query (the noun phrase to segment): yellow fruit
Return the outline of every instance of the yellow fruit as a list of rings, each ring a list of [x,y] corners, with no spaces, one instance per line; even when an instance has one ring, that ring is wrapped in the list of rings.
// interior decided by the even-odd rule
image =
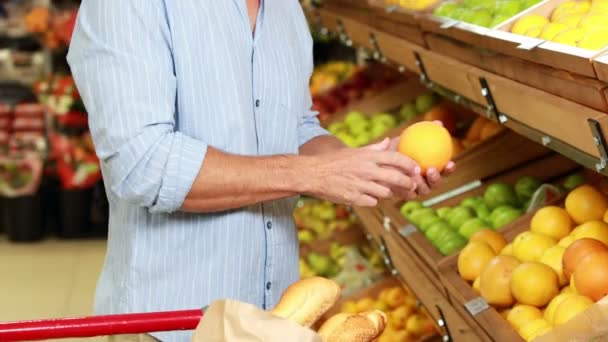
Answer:
[[[537,261],[547,249],[557,244],[556,240],[548,236],[532,232],[527,232],[519,235],[513,243],[513,255],[521,261]]]
[[[481,241],[487,243],[493,249],[496,254],[500,253],[507,244],[507,243],[503,235],[496,231],[491,229],[484,228],[480,230],[473,234],[469,240],[470,242],[477,241]]]
[[[501,311],[500,312],[500,313],[503,318],[503,319],[508,320],[508,316],[510,313],[512,309],[506,309]]]
[[[515,299],[520,303],[540,307],[547,305],[553,297],[559,293],[558,278],[553,269],[546,265],[538,262],[526,262],[519,265],[512,273],[510,285],[511,291]]]
[[[413,311],[411,308],[403,306],[400,307],[391,312],[390,317],[390,322],[391,324],[396,330],[403,329],[410,315],[412,315]]]
[[[575,240],[574,236],[570,235],[568,235],[559,241],[558,245],[566,248],[570,246]]]
[[[513,304],[514,300],[510,287],[510,281],[512,272],[520,263],[515,257],[502,255],[493,258],[482,272],[480,276],[480,284],[479,284],[481,295],[489,304],[499,307],[507,307]]]
[[[387,312],[389,311],[389,307],[385,302],[381,301],[376,301],[372,309],[379,310],[386,313]]]
[[[477,277],[474,281],[472,287],[475,291],[475,292],[479,294],[481,293],[480,288],[480,277]]]
[[[520,336],[527,341],[531,341],[535,338],[549,331],[551,327],[544,319],[540,318],[533,320],[529,321],[523,324],[519,331]]]
[[[571,295],[566,298],[559,304],[555,310],[554,315],[554,325],[556,326],[565,323],[577,315],[585,310],[594,303],[588,298],[584,296],[578,295]]]
[[[570,194],[566,197],[565,206],[567,211],[576,223],[580,224],[594,220],[601,220],[608,207],[608,200],[605,195],[589,185],[582,185],[570,192]]]
[[[405,327],[406,331],[411,335],[420,336],[424,334],[426,330],[426,326],[427,320],[423,315],[419,314],[415,314],[410,316],[407,320]]]
[[[387,292],[385,300],[389,307],[393,308],[394,309],[404,304],[406,298],[406,294],[404,290],[400,287],[393,287]]]
[[[600,50],[608,45],[608,28],[604,28],[602,29],[594,30],[586,34],[578,43],[578,47],[594,51]],[[608,16],[603,18],[608,21]]]
[[[603,218],[603,222],[608,223],[608,209],[604,214]]]
[[[411,158],[418,163],[423,173],[430,168],[435,168],[440,171],[451,161],[453,150],[451,134],[442,126],[432,122],[420,122],[410,126],[404,130],[400,137],[398,149],[401,153]]]
[[[500,255],[513,255],[513,247],[512,243],[508,243],[500,252]]]
[[[341,312],[346,313],[356,313],[359,311],[356,303],[352,301],[348,301],[344,303],[341,308]]]
[[[541,311],[537,308],[533,306],[521,304],[517,304],[512,308],[507,316],[507,320],[513,327],[518,332],[526,322],[542,318],[543,316]]]
[[[581,29],[569,29],[560,33],[556,35],[552,41],[561,44],[573,46],[577,46],[579,42],[585,35],[585,31]]]
[[[549,323],[553,325],[554,324],[554,320],[555,312],[557,308],[564,300],[570,296],[574,295],[570,293],[560,293],[560,294],[553,298],[547,307],[544,312],[544,319]]]
[[[596,30],[600,29],[605,28],[608,23],[608,15],[600,14],[589,14],[584,17],[580,20],[578,27],[590,31]]]
[[[587,297],[594,301],[598,301],[608,295],[608,252],[599,252],[591,255],[581,261],[580,265],[577,266],[573,275],[578,293]]]
[[[572,221],[567,211],[563,208],[556,206],[546,206],[546,207],[539,209],[532,218],[530,225],[530,229],[531,231],[551,237],[557,240],[561,239],[569,234],[572,228]]]
[[[558,34],[570,28],[566,25],[562,23],[553,22],[546,25],[545,26],[542,31],[539,38],[543,39],[544,40],[550,41]]]
[[[463,279],[470,281],[474,281],[481,273],[490,260],[495,256],[495,252],[487,243],[478,241],[471,241],[463,249],[459,255],[457,264],[459,273]]]
[[[372,310],[375,303],[375,301],[373,299],[369,298],[365,297],[367,298],[360,299],[360,300],[356,302],[356,307],[358,312],[361,312],[368,311]]]
[[[387,288],[382,289],[378,295],[378,297],[377,297],[379,301],[386,302],[387,294],[388,294],[390,290],[391,289],[387,287]]]
[[[563,287],[560,293],[561,294],[576,294],[575,292],[570,285]]]
[[[558,245],[556,245],[546,250],[538,261],[550,267],[554,270],[558,277],[560,287],[568,284],[568,280],[565,276],[563,270],[563,265],[562,261],[566,248]]]
[[[398,330],[400,331],[395,331],[390,341],[392,342],[399,341],[407,341],[412,340],[412,337],[410,333],[406,330]]]
[[[608,224],[602,221],[589,221],[580,225],[573,230],[571,234],[576,241],[583,238],[589,238],[597,240],[603,243],[604,245],[608,245]]]
[[[544,26],[536,26],[538,27],[533,27],[524,32],[524,34],[523,35],[534,38],[538,38],[541,34],[544,28]]]
[[[608,1],[606,0],[593,0],[592,3],[591,8],[589,12],[592,13],[608,13]]]
[[[514,24],[511,31],[516,34],[524,35],[528,30],[535,28],[540,28],[542,29],[545,25],[549,23],[548,19],[544,16],[532,14],[521,18]]]
[[[589,11],[591,4],[589,1],[570,1],[563,3],[556,7],[551,16],[551,21],[556,21],[565,16],[576,14],[583,14]]]
[[[565,25],[572,29],[576,29],[583,18],[585,14],[573,14],[571,15],[565,16],[556,21],[557,22]]]

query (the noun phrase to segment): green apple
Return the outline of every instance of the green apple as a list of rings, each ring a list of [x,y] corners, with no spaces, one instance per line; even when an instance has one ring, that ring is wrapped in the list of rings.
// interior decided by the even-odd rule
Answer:
[[[518,209],[514,209],[510,210],[506,210],[501,212],[497,215],[494,218],[491,223],[493,228],[496,229],[500,228],[512,222],[517,219],[523,215],[522,211]]]
[[[388,128],[382,124],[372,124],[369,133],[370,131],[370,136],[374,139],[378,138],[384,135],[388,130]]]
[[[370,123],[367,121],[357,121],[351,124],[348,124],[349,131],[352,135],[356,137],[358,134],[365,133],[370,129]]]
[[[434,11],[434,15],[438,16],[449,17],[454,13],[454,11],[458,9],[460,5],[457,2],[453,1],[445,1],[440,4]]]
[[[378,113],[373,116],[372,117],[370,121],[372,125],[376,124],[380,124],[388,128],[392,128],[396,126],[397,122],[396,118],[391,114],[385,113]]]
[[[510,19],[512,17],[510,16],[509,16],[501,14],[496,14],[493,19],[491,25],[490,23],[490,27],[494,28],[495,27]]]
[[[321,206],[319,210],[317,212],[317,217],[323,220],[327,221],[331,221],[336,219],[336,210],[334,206]]]
[[[400,114],[399,114],[402,121],[406,122],[411,120],[415,118],[419,113],[417,112],[415,104],[411,103],[402,106],[400,110]]]
[[[315,239],[313,232],[309,230],[302,230],[298,231],[298,238],[299,242],[304,243],[310,243],[314,241]]]
[[[340,140],[344,143],[344,144],[350,147],[354,147],[353,148],[358,146],[356,141],[355,138],[349,135]]]
[[[526,9],[531,7],[541,2],[543,0],[523,0],[523,8]]]
[[[468,14],[469,12],[470,11],[466,8],[460,7],[462,8],[456,8],[458,9],[454,10],[450,17],[451,18],[458,20],[463,20]]]
[[[342,131],[346,131],[347,127],[346,126],[343,122],[335,122],[331,124],[330,124],[328,128],[328,131],[333,134],[335,135],[338,133]]]
[[[518,0],[500,0],[496,2],[495,13],[497,15],[501,15],[505,16],[510,17],[514,16],[523,10],[523,4]]]
[[[448,216],[452,209],[451,207],[444,207],[437,209],[436,212],[439,217],[444,219]]]
[[[483,219],[479,218],[473,218],[468,220],[463,224],[462,224],[457,232],[468,239],[470,239],[473,234],[480,230],[484,228],[489,228],[489,224],[484,221]]]
[[[423,207],[422,203],[417,201],[409,201],[407,202],[401,206],[400,211],[400,212],[404,217],[408,218],[410,214],[414,211],[418,209],[422,209]]]
[[[465,247],[467,243],[467,240],[463,237],[459,236],[461,237],[455,237],[454,239],[444,243],[440,246],[439,250],[441,254],[445,256],[453,254],[458,251]]]
[[[524,201],[531,198],[536,190],[542,185],[542,181],[534,177],[524,176],[517,181],[515,187],[515,191],[520,201]]]
[[[366,131],[367,132],[362,132],[356,135],[354,139],[355,139],[356,146],[360,147],[369,144],[372,140],[372,138],[371,133]]]
[[[324,276],[332,270],[334,262],[329,256],[324,255],[314,252],[308,254],[307,260],[310,267],[316,273]]]
[[[357,111],[352,111],[347,114],[344,120],[345,124],[350,127],[353,124],[357,122],[367,122],[368,118],[362,113]]]
[[[473,12],[473,14],[468,18],[468,22],[472,24],[484,27],[490,27],[493,19],[492,11],[488,9],[484,8],[482,8]]]
[[[413,224],[417,226],[419,225],[422,219],[426,216],[436,216],[435,210],[431,208],[421,208],[415,210],[409,215],[408,220]]]
[[[420,231],[425,232],[433,225],[438,222],[443,221],[442,219],[436,216],[427,216],[422,219],[421,218],[420,224],[416,226]]]
[[[474,208],[481,203],[484,203],[484,201],[482,197],[480,196],[476,196],[472,197],[468,197],[461,201],[460,206]]]
[[[428,93],[418,96],[416,99],[415,108],[416,106],[416,111],[419,113],[425,113],[435,106],[438,102],[438,97],[433,93]]]
[[[475,213],[473,209],[469,207],[463,207],[459,206],[452,209],[447,218],[448,222],[452,228],[457,229],[468,220],[475,217]]]
[[[495,183],[490,185],[489,185],[484,194],[484,200],[488,207],[492,209],[498,207],[502,205],[506,205],[517,206],[519,203],[517,195],[514,190],[512,186],[504,183]]]
[[[428,231],[432,229],[437,230],[440,232],[445,231],[447,230],[452,232],[455,233],[452,229],[450,225],[444,220],[439,220],[429,226],[426,232],[424,232],[426,237]],[[436,236],[439,233],[435,233]]]
[[[425,233],[426,238],[433,243],[441,234],[445,234],[446,231],[450,231],[450,229],[442,225],[436,224],[430,227]]]
[[[465,7],[472,9],[487,8],[493,8],[495,4],[495,0],[463,0],[462,4],[463,3]]]
[[[442,244],[459,236],[459,233],[449,228],[447,230],[443,229],[438,235],[433,243],[433,244],[437,247],[441,246]]]
[[[568,191],[570,191],[583,184],[586,182],[585,176],[581,173],[577,173],[567,177],[563,184],[563,187]]]
[[[489,219],[491,212],[489,208],[485,203],[486,202],[483,202],[476,204],[473,208],[476,213],[476,216],[482,219],[487,220]]]

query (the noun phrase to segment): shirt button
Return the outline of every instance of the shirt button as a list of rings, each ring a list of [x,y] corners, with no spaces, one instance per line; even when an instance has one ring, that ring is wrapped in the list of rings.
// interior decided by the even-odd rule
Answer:
[[[269,290],[271,289],[271,282],[268,282],[266,285],[266,289]]]
[[[256,108],[260,106],[260,101],[261,100],[257,99],[255,101],[255,106]]]
[[[267,229],[271,229],[272,227],[272,222],[268,221],[266,224]]]

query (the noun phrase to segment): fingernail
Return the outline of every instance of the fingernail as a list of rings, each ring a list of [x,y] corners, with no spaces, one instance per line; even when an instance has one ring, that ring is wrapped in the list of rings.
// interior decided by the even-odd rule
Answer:
[[[415,173],[417,174],[421,174],[421,168],[418,166],[416,166],[414,170]]]

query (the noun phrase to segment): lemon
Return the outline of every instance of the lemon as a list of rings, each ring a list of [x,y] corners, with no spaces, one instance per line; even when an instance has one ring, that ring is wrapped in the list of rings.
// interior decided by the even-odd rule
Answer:
[[[556,21],[556,22],[564,24],[573,29],[577,28],[579,24],[584,17],[586,15],[582,14],[573,14],[571,15],[565,16]]]
[[[591,7],[591,3],[588,1],[568,1],[556,7],[551,16],[551,21],[557,21],[561,18],[571,15],[576,14],[584,14],[588,12]]]
[[[578,47],[583,48],[589,50],[596,51],[601,49],[608,45],[608,28],[604,29],[593,31],[585,35],[578,43]],[[608,16],[604,18],[608,23]]]
[[[592,305],[593,305],[593,301],[588,298],[584,296],[578,295],[571,295],[566,298],[559,304],[555,310],[554,315],[554,325],[560,325],[565,323],[577,315],[585,310]]]
[[[555,312],[557,308],[564,300],[570,296],[575,295],[571,293],[562,293],[553,298],[547,307],[544,312],[544,318],[548,323],[553,324],[554,324],[554,318]]]
[[[561,44],[573,46],[577,46],[579,42],[585,35],[585,31],[581,29],[571,29],[562,32],[556,35],[552,41]]]
[[[551,325],[543,319],[539,317],[539,319],[532,320],[524,323],[519,331],[520,336],[527,341],[531,341],[535,338],[545,333],[551,329]]]
[[[570,28],[566,25],[562,23],[553,22],[548,24],[544,27],[540,37],[542,39],[550,41],[558,34]]]
[[[532,14],[521,18],[513,25],[512,31],[513,33],[523,35],[530,30],[534,28],[540,28],[542,29],[545,25],[549,23],[548,19],[544,16]]]

